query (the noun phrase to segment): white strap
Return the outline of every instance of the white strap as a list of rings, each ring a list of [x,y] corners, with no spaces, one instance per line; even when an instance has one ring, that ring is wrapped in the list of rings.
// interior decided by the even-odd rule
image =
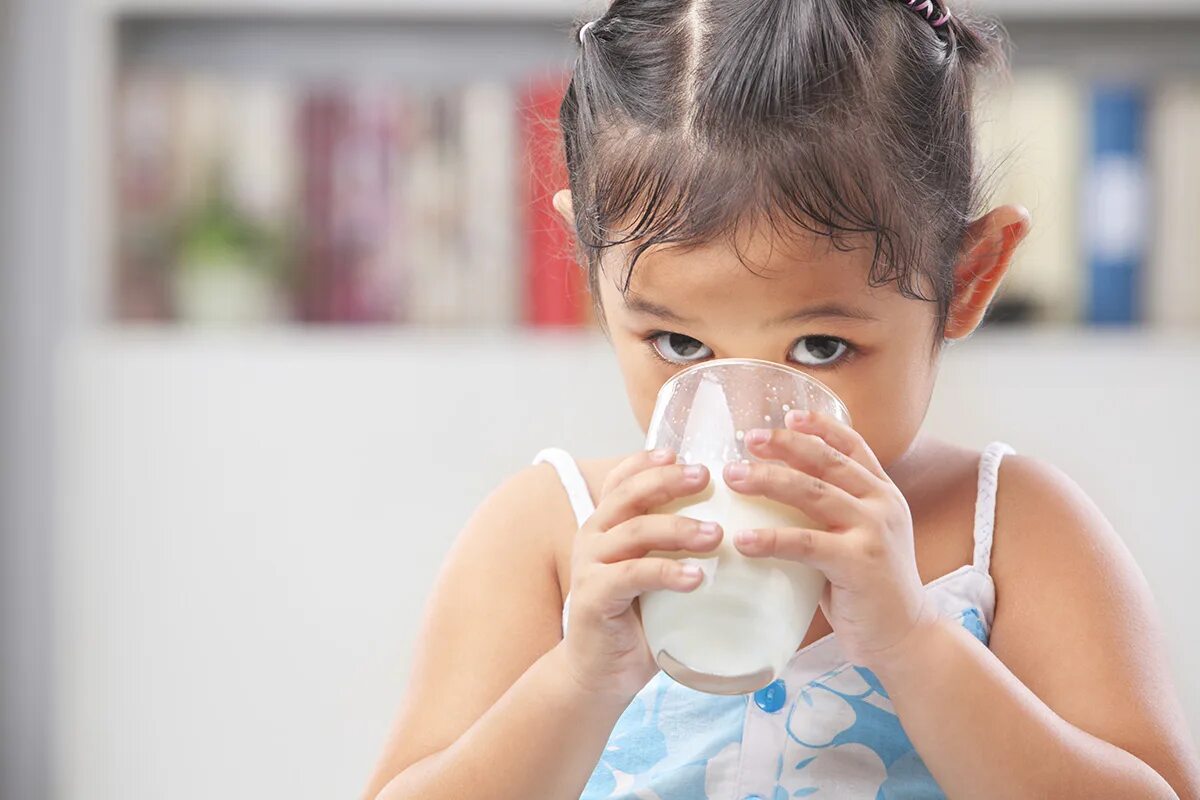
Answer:
[[[1004,454],[1015,454],[1015,450],[1008,444],[1001,442],[993,442],[987,446],[981,456],[978,473],[978,486],[974,526],[974,568],[986,574],[989,570],[994,528],[999,466]]]
[[[546,448],[539,452],[533,461],[534,466],[544,461],[554,466],[566,491],[579,526],[582,526],[595,510],[587,483],[574,458],[562,448]]]

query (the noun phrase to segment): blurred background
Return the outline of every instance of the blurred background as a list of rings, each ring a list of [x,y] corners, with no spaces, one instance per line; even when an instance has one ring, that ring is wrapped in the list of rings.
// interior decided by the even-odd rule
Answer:
[[[423,602],[450,542],[483,495],[548,445],[564,446],[580,458],[613,455],[641,446],[619,379],[550,209],[550,192],[564,184],[553,119],[575,51],[570,23],[598,15],[604,3],[537,0],[0,0],[0,519],[0,796],[3,800],[355,796],[367,778],[404,687]],[[1003,19],[1015,44],[1012,82],[987,86],[979,106],[984,153],[1011,156],[995,199],[1029,206],[1036,225],[981,333],[949,351],[927,427],[966,446],[1001,439],[1063,468],[1098,501],[1148,576],[1169,632],[1172,664],[1193,730],[1200,729],[1196,492],[1200,389],[1200,0],[976,0]]]

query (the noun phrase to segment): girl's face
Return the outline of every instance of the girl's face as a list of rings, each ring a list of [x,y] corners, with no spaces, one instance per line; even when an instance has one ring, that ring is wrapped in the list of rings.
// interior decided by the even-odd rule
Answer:
[[[873,289],[867,282],[871,251],[839,252],[825,238],[770,239],[764,232],[738,239],[745,266],[727,242],[685,250],[651,249],[640,257],[626,296],[620,290],[627,251],[619,247],[605,251],[599,297],[633,411],[644,433],[648,425],[659,389],[668,378],[693,363],[716,358],[754,358],[786,364],[814,376],[831,388],[848,406],[854,425],[885,467],[895,463],[911,448],[926,413],[940,360],[934,346],[935,304],[903,297],[893,285]],[[1007,265],[1010,249],[981,281],[965,281],[962,289],[970,294],[967,311],[977,307],[978,314],[947,328],[947,339],[965,336],[977,325]],[[1021,227],[1012,245],[1025,234]],[[1026,211],[1019,221],[1027,226]]]

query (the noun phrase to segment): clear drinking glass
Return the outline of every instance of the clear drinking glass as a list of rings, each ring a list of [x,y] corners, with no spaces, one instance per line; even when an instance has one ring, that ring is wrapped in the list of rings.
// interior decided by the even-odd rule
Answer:
[[[733,546],[733,534],[740,529],[771,527],[815,527],[814,523],[797,509],[766,498],[736,493],[723,482],[723,465],[732,461],[760,461],[745,448],[744,434],[755,428],[784,428],[784,417],[790,409],[821,411],[850,424],[849,413],[840,399],[820,381],[785,365],[754,359],[719,359],[698,364],[675,375],[660,390],[647,434],[646,449],[669,447],[677,452],[682,463],[706,465],[711,479],[704,491],[657,509],[655,513],[673,513],[721,524],[726,535],[717,549],[709,553],[657,552],[651,555],[674,558],[700,566],[705,575],[701,586],[688,594],[664,590],[644,593],[638,600],[645,637],[660,668],[679,683],[712,694],[745,694],[761,689],[776,679],[804,638],[827,582],[822,572],[791,560],[745,557]]]

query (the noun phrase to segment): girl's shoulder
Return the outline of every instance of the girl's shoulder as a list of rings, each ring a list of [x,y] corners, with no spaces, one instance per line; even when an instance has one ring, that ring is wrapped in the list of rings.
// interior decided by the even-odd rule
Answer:
[[[572,541],[578,530],[576,514],[562,476],[556,466],[549,461],[542,461],[523,468],[508,478],[497,491],[507,493],[515,505],[521,508],[525,531],[531,546],[539,550],[547,561],[552,563],[559,582],[561,595],[564,600],[570,584],[569,575]],[[591,483],[596,471],[586,459],[573,459],[587,482],[590,498],[594,504],[600,484]]]
[[[923,531],[940,542],[929,549],[939,550],[956,560],[949,552],[960,549],[964,559],[973,543],[970,537],[977,524],[976,515],[979,505],[993,497],[990,572],[999,593],[1047,578],[1048,570],[1061,569],[1061,561],[1084,549],[1099,559],[1093,566],[1099,574],[1126,569],[1132,562],[1118,537],[1095,502],[1070,476],[1049,462],[1031,455],[1007,452],[994,467],[994,482],[982,475],[984,451],[930,440],[914,476],[902,488],[912,511],[920,552]]]
[[[1099,558],[1098,567],[1113,567],[1112,561],[1126,562],[1128,554],[1119,537],[1097,504],[1080,485],[1059,468],[1043,459],[1023,454],[1009,454],[1000,463],[996,488],[995,527],[993,550],[993,574],[997,582],[1045,575],[1047,569],[1057,570],[1063,567],[1063,560],[1072,557]]]

